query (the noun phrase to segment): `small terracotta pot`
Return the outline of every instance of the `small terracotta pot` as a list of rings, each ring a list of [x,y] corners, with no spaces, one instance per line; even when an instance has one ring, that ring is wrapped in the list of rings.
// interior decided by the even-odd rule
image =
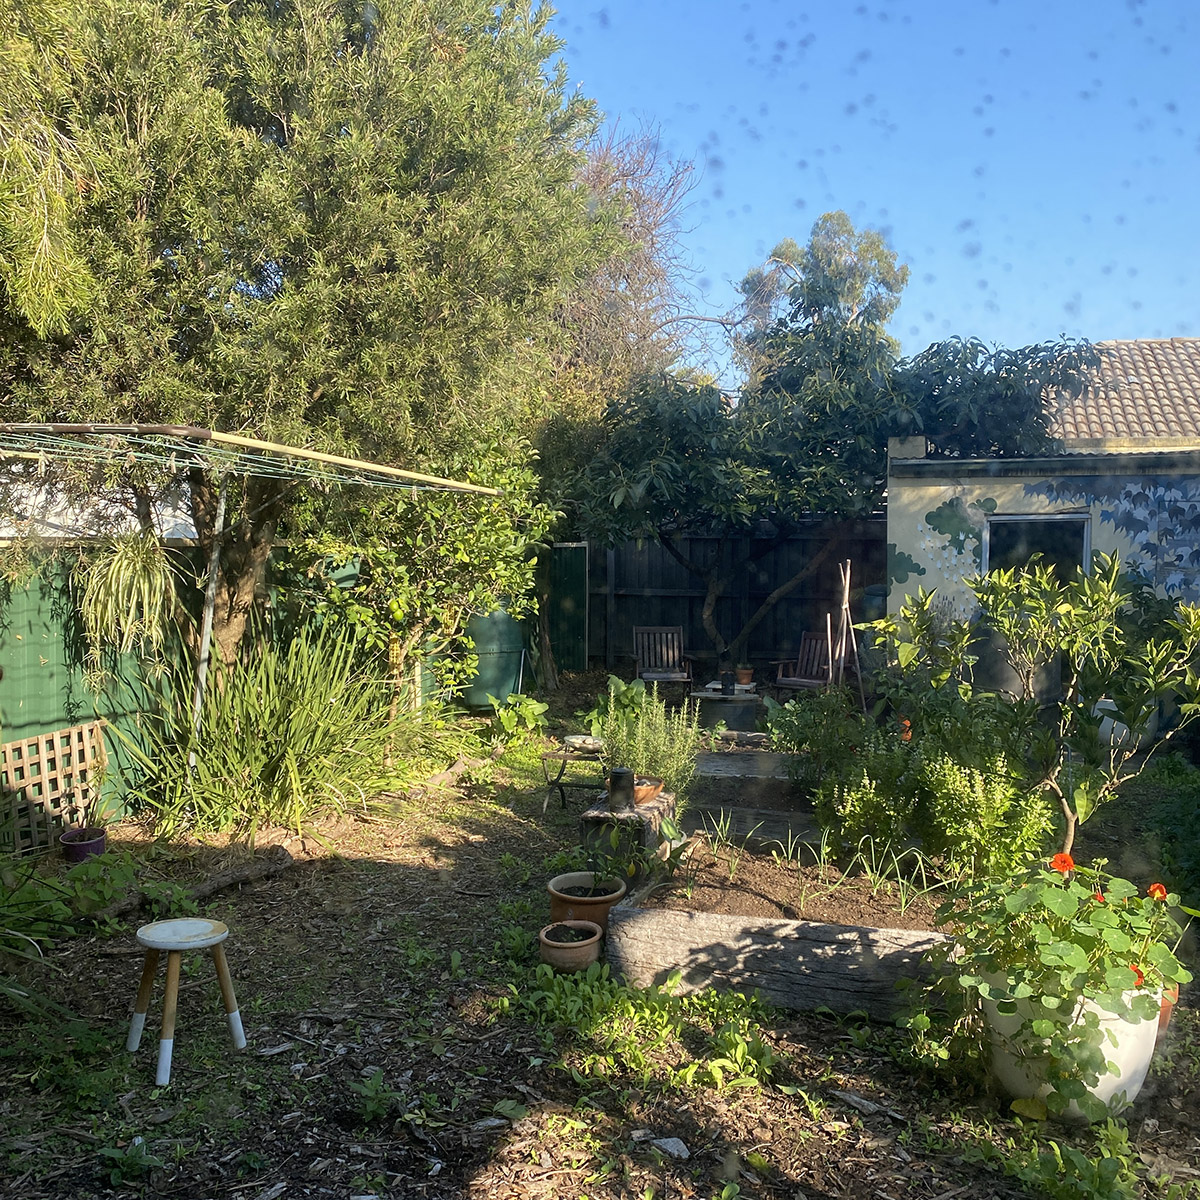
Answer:
[[[613,885],[613,891],[600,896],[575,896],[566,894],[563,889],[572,887],[591,888],[595,886],[595,877],[591,871],[565,873],[553,878],[546,887],[550,897],[550,917],[553,922],[568,922],[572,920],[586,920],[594,922],[603,930],[607,930],[609,909],[625,895],[627,889],[625,882],[619,879],[601,880],[601,884]]]
[[[743,668],[740,667],[735,669],[736,681],[737,685],[749,685],[753,684],[754,670],[751,666]]]
[[[572,972],[583,970],[598,960],[603,932],[600,926],[594,922],[586,920],[568,920],[551,923],[538,933],[541,959],[559,971]],[[548,935],[564,926],[588,935],[581,940],[566,942],[552,940]]]
[[[59,840],[64,859],[71,863],[79,863],[91,856],[104,853],[106,849],[106,830],[100,827],[85,827],[66,831],[60,835]]]
[[[641,805],[650,803],[656,799],[663,789],[663,780],[655,778],[638,776],[635,781],[634,790],[635,805]]]
[[[1164,988],[1161,1000],[1156,1039],[1156,1046],[1163,1041],[1171,1020],[1173,1008],[1179,997],[1179,988],[1177,984]]]

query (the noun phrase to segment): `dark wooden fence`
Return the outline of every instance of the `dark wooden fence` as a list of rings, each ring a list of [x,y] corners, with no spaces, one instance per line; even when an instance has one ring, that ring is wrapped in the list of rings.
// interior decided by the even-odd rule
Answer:
[[[588,657],[592,664],[627,674],[633,667],[633,627],[643,625],[682,625],[686,652],[711,671],[716,655],[700,621],[705,592],[702,579],[687,572],[657,541],[631,542],[612,550],[596,544],[589,547]],[[803,631],[824,630],[826,613],[833,611],[835,626],[841,595],[837,564],[848,558],[852,561],[851,609],[855,622],[883,615],[886,580],[886,521],[882,517],[843,525],[836,549],[823,568],[773,608],[751,635],[747,659],[756,666],[796,653]],[[825,544],[824,532],[815,523],[773,550],[736,577],[729,593],[718,602],[716,623],[726,638],[732,638],[765,597],[802,568]],[[708,562],[721,549],[718,538],[688,538],[684,552],[694,561]]]

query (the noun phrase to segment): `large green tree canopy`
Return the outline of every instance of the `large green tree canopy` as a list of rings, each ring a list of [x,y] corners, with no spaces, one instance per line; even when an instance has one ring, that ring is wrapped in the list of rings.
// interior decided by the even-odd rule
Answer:
[[[75,212],[70,235],[96,282],[94,302],[60,334],[45,336],[12,304],[6,307],[0,385],[6,419],[163,422],[205,426],[429,469],[480,442],[505,444],[537,378],[529,369],[529,344],[565,288],[598,260],[608,236],[606,212],[592,212],[576,174],[595,120],[591,103],[567,91],[546,9],[473,0],[230,0],[85,0],[67,55],[56,61],[68,95],[57,116],[97,180]],[[233,529],[223,546],[216,633],[226,651],[236,644],[288,496],[276,481],[235,487]],[[202,543],[212,538],[213,481],[193,472],[188,485]]]
[[[95,182],[69,132],[72,79],[79,66],[79,53],[70,32],[79,15],[75,0],[0,0],[0,306],[20,315],[40,334],[65,328],[70,313],[87,303],[93,281],[72,234],[72,211]]]
[[[817,220],[806,247],[781,243],[766,266],[746,279],[752,330],[742,343],[750,364],[750,381],[737,400],[664,378],[609,406],[607,445],[586,475],[581,506],[585,533],[608,540],[654,536],[707,587],[701,619],[719,659],[740,658],[750,633],[771,608],[823,565],[833,548],[836,523],[877,511],[885,496],[888,437],[927,432],[939,453],[966,455],[1027,453],[1048,447],[1046,392],[1077,390],[1093,354],[1087,344],[1051,343],[1015,351],[989,350],[979,342],[951,339],[903,362],[886,328],[908,275],[878,234],[856,231],[843,213],[830,213]],[[715,620],[717,602],[757,557],[765,556],[805,521],[826,521],[831,535],[822,550],[764,600],[739,631],[721,630]],[[691,532],[717,539],[715,551],[703,561],[689,561],[680,535]],[[773,537],[748,539],[753,529],[773,531]]]

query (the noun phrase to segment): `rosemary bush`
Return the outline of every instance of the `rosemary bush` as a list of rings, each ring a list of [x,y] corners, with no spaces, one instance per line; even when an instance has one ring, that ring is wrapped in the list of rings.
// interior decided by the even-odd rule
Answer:
[[[625,712],[613,696],[601,720],[601,735],[604,744],[603,757],[606,769],[628,767],[638,775],[663,779],[664,791],[675,793],[678,808],[682,808],[695,771],[700,738],[697,707],[689,703],[670,711],[654,687],[649,691],[635,712]]]

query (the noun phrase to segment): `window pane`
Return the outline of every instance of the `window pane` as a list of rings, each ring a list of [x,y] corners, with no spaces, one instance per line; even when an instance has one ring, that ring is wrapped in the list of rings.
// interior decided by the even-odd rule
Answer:
[[[1054,566],[1059,580],[1071,578],[1076,569],[1084,565],[1084,546],[1087,521],[1083,518],[1076,520],[989,520],[989,570],[1024,567],[1034,553],[1042,553],[1043,565]]]

